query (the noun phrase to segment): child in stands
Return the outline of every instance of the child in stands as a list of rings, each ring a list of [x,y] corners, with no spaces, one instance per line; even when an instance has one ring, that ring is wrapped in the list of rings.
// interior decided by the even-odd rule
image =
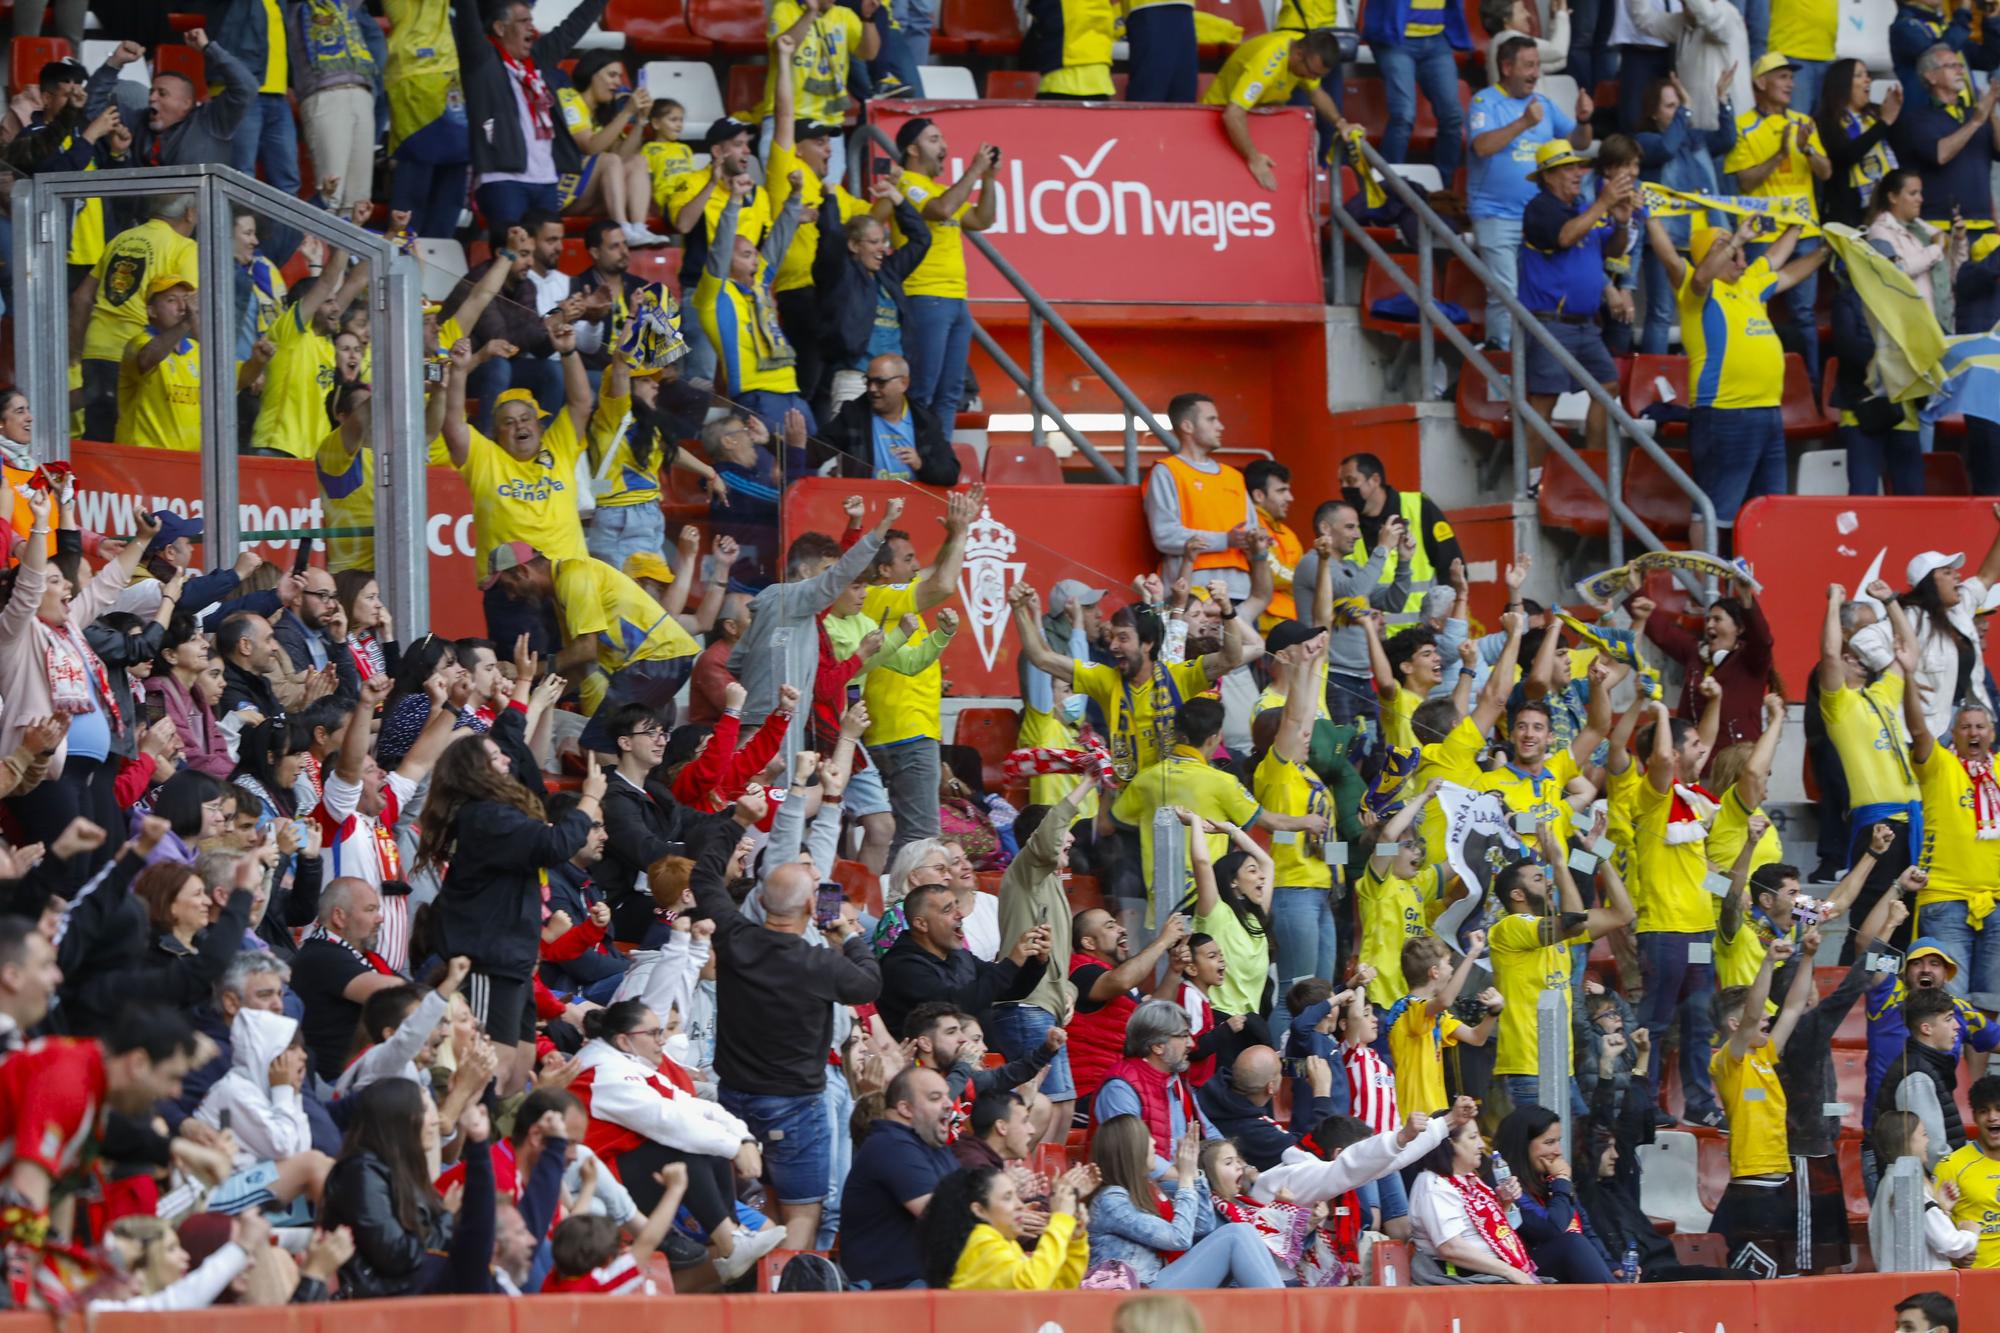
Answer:
[[[662,1188],[661,1195],[628,1247],[621,1247],[620,1227],[606,1215],[573,1215],[556,1227],[550,1242],[554,1269],[544,1284],[543,1291],[632,1295],[661,1295],[637,1256],[652,1254],[666,1238],[687,1187],[688,1171],[684,1161],[666,1164],[653,1175]]]

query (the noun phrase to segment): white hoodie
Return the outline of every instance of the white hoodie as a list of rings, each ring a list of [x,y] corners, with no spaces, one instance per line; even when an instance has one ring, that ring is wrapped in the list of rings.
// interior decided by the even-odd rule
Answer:
[[[291,1045],[299,1027],[296,1019],[258,1009],[240,1008],[231,1026],[232,1068],[208,1092],[194,1115],[200,1122],[220,1128],[222,1111],[227,1110],[238,1148],[234,1163],[238,1170],[262,1161],[276,1162],[312,1148],[311,1129],[297,1090],[289,1086],[270,1087],[268,1075],[271,1063]]]
[[[599,1038],[585,1044],[579,1056],[584,1070],[569,1090],[584,1101],[590,1118],[623,1128],[645,1139],[680,1151],[732,1159],[752,1136],[747,1124],[717,1105],[687,1094],[658,1072]]]

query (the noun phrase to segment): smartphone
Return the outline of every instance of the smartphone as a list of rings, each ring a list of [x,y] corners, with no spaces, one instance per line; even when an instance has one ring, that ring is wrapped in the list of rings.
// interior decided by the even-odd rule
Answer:
[[[166,716],[166,708],[164,696],[157,694],[150,694],[145,698],[144,707],[145,717],[149,726],[157,723]]]
[[[312,550],[316,539],[309,535],[300,539],[291,573],[302,576],[309,570]]]
[[[1038,926],[1046,926],[1049,924],[1050,916],[1048,907],[1044,904],[1038,911],[1037,922]]]
[[[231,1109],[223,1106],[218,1113],[218,1128],[220,1132],[226,1133],[230,1131],[231,1125]]]
[[[816,926],[823,930],[831,927],[839,918],[846,900],[844,887],[838,884],[821,884],[817,891],[814,917]]]

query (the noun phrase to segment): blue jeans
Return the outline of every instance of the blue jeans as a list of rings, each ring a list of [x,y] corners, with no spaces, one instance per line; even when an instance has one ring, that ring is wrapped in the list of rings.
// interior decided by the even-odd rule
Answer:
[[[1821,92],[1831,61],[1803,60],[1793,57],[1793,61],[1799,66],[1794,75],[1794,89],[1792,106],[1800,109],[1810,116],[1815,114],[1820,100]]]
[[[1338,961],[1337,925],[1333,911],[1331,893],[1328,889],[1280,887],[1274,890],[1271,906],[1274,952],[1277,974],[1272,1021],[1272,1035],[1282,1046],[1291,1016],[1285,1001],[1286,993],[1297,978],[1309,976],[1332,980]]]
[[[1713,1029],[1709,1003],[1716,988],[1713,965],[1688,961],[1689,945],[1711,942],[1711,934],[1649,931],[1636,935],[1645,987],[1635,1018],[1649,1033],[1656,1062],[1664,1056],[1665,1034],[1678,1013],[1680,1021],[1679,1055],[1687,1119],[1698,1119],[1717,1107],[1708,1067]]]
[[[660,555],[666,550],[667,536],[664,514],[656,501],[647,501],[638,504],[596,508],[586,529],[586,546],[592,557],[621,570],[631,554],[645,552]]]
[[[299,159],[296,122],[285,94],[258,94],[253,97],[230,142],[233,154],[232,167],[253,177],[261,160],[266,183],[285,194],[296,197],[300,191]]]
[[[1040,1008],[1025,1004],[999,1004],[990,1009],[986,1025],[986,1032],[992,1048],[1011,1060],[1023,1058],[1042,1045],[1048,1031],[1056,1025],[1055,1016]],[[1066,1048],[1057,1052],[1044,1075],[1040,1091],[1053,1102],[1075,1101],[1076,1091]]]
[[[1767,49],[1766,38],[1770,20],[1771,0],[1730,0],[1744,17],[1748,37],[1751,62],[1760,59]],[[1800,96],[1803,71],[1795,78],[1793,105],[1809,115],[1816,111],[1816,104],[1803,101]]]
[[[829,1164],[828,1191],[822,1206],[820,1228],[816,1238],[816,1249],[831,1250],[839,1234],[841,1198],[852,1161],[853,1141],[849,1125],[854,1102],[845,1078],[830,1071],[821,1099],[828,1125],[829,1141]]]
[[[1818,275],[1816,270],[1775,299],[1787,312],[1801,342],[1801,352],[1810,378],[1816,386],[1819,376],[1819,355],[1817,321],[1815,309]],[[1802,100],[1808,69],[1813,68],[1813,62],[1803,62],[1805,67],[1798,72],[1793,105],[1803,107],[1813,105]],[[1792,253],[1793,259],[1809,254],[1824,243],[1817,238],[1805,238],[1797,242]],[[1746,252],[1746,262],[1754,262],[1768,251],[1769,246],[1750,246]]]
[[[1440,35],[1403,39],[1393,46],[1377,44],[1374,52],[1386,83],[1388,122],[1382,141],[1382,156],[1391,163],[1405,163],[1416,116],[1418,88],[1432,107],[1439,126],[1433,160],[1443,178],[1444,188],[1449,189],[1463,154],[1464,114],[1458,100],[1458,80],[1455,54],[1446,36]]]
[[[1617,69],[1617,54],[1607,45],[1619,0],[1578,0],[1571,8],[1571,37],[1564,73],[1575,79],[1580,90],[1592,94],[1598,81],[1614,77]]]
[[[1480,260],[1509,291],[1517,288],[1518,249],[1521,242],[1521,221],[1520,217],[1488,218],[1476,217],[1472,219],[1475,243]],[[1502,350],[1509,346],[1511,331],[1511,315],[1497,297],[1489,296],[1486,306],[1486,341]]]
[[[1255,1227],[1248,1223],[1228,1223],[1217,1228],[1161,1271],[1150,1285],[1152,1289],[1210,1290],[1229,1285],[1245,1288],[1281,1288],[1284,1284],[1283,1275]]]
[[[1969,1000],[1974,1006],[1990,1011],[2000,1008],[2000,929],[1989,934],[1985,926],[1995,924],[1989,920],[1976,930],[1969,922],[1969,905],[1963,901],[1931,901],[1920,907],[1911,933],[1932,937],[1960,966],[1946,988],[1953,994]]]
[[[1867,433],[1858,426],[1841,426],[1837,432],[1846,452],[1850,496],[1872,496],[1877,495],[1886,476],[1889,495],[1924,495],[1925,487],[1921,441],[1918,431],[1894,429],[1876,434]]]
[[[1642,258],[1642,295],[1644,306],[1640,351],[1650,355],[1664,355],[1668,352],[1671,329],[1677,318],[1677,298],[1675,288],[1669,280],[1661,263],[1650,247],[1646,245]]]
[[[1127,17],[1130,77],[1126,97],[1129,102],[1194,103],[1198,98],[1199,52],[1192,5],[1160,4],[1133,10]]]
[[[1399,1173],[1393,1172],[1361,1186],[1357,1192],[1362,1209],[1379,1211],[1383,1224],[1409,1215],[1408,1198]]]
[[[481,212],[490,226],[515,222],[531,210],[540,210],[559,215],[562,207],[561,195],[555,182],[533,183],[514,181],[490,181],[479,184],[475,191]]]
[[[790,1204],[817,1204],[825,1198],[830,1178],[831,1139],[842,1136],[832,1133],[822,1094],[782,1096],[741,1093],[723,1085],[718,1094],[721,1105],[744,1121],[761,1146],[766,1177],[779,1202]]]
[[[463,109],[450,111],[401,140],[394,152],[390,202],[391,209],[411,212],[413,232],[422,237],[447,238],[454,234],[466,203],[470,166],[469,130]]]
[[[1540,1096],[1538,1075],[1498,1075],[1510,1099],[1516,1107],[1549,1104]],[[1575,1080],[1572,1076],[1567,1082],[1572,1128],[1580,1125],[1588,1118],[1589,1112]]]
[[[962,298],[916,295],[909,297],[910,325],[904,332],[905,355],[910,365],[909,397],[935,412],[949,437],[958,410],[964,399],[964,385],[971,341],[972,322],[968,302]]]
[[[1756,496],[1785,494],[1787,486],[1787,455],[1779,407],[1719,409],[1699,407],[1691,409],[1689,435],[1693,479],[1710,495],[1719,526],[1730,526],[1743,502]]]

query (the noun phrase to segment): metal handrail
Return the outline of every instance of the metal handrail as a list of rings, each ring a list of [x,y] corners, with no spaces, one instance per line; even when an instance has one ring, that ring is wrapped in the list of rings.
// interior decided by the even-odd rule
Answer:
[[[1629,438],[1650,456],[1691,501],[1703,525],[1704,540],[1712,547],[1718,530],[1712,501],[1661,445],[1575,359],[1519,301],[1511,287],[1497,279],[1464,242],[1365,140],[1360,146],[1364,160],[1419,220],[1419,281],[1412,281],[1349,213],[1335,188],[1332,213],[1339,226],[1336,236],[1351,236],[1418,309],[1420,329],[1420,393],[1429,395],[1433,355],[1430,334],[1439,333],[1490,381],[1507,385],[1514,432],[1514,467],[1517,497],[1526,494],[1526,455],[1521,437],[1524,429],[1533,429],[1604,500],[1613,519],[1609,535],[1613,563],[1623,562],[1623,529],[1627,529],[1650,550],[1665,550],[1664,544],[1622,501],[1622,438]],[[1515,330],[1536,338],[1605,410],[1613,429],[1607,433],[1607,473],[1601,480],[1545,418],[1528,407],[1518,374],[1501,375],[1472,342],[1436,310],[1431,283],[1430,240],[1434,234],[1510,313]],[[1336,268],[1345,268],[1337,254]]]
[[[1031,368],[1024,374],[1016,362],[999,350],[997,342],[975,320],[972,325],[974,336],[1002,370],[1028,395],[1037,413],[1036,430],[1039,434],[1039,417],[1045,413],[1110,481],[1132,485],[1139,481],[1135,421],[1141,422],[1173,452],[1179,452],[1176,436],[1156,419],[1147,406],[1015,267],[984,236],[972,231],[962,235],[1023,298],[1030,311]],[[1122,476],[1066,420],[1045,394],[1040,324],[1046,324],[1114,392],[1126,410],[1128,423],[1125,433],[1125,468]],[[867,122],[863,127],[880,147],[895,155],[897,147],[874,122]]]

